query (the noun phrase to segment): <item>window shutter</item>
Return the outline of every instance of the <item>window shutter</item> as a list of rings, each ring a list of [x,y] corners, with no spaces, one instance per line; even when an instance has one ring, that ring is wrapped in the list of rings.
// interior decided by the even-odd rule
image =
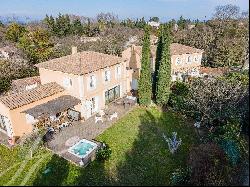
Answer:
[[[96,78],[97,77],[93,76],[93,83],[95,89],[96,87]]]
[[[112,80],[111,79],[111,72],[109,71],[107,72],[108,76],[108,81]]]
[[[121,66],[118,66],[118,71],[117,69],[118,77],[121,75]]]

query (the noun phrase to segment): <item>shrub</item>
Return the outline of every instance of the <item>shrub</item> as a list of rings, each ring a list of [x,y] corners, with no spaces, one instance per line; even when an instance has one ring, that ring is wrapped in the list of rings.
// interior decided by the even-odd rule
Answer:
[[[240,152],[238,147],[235,141],[231,140],[224,139],[219,142],[220,147],[223,149],[229,161],[232,165],[236,165],[238,162],[240,158]]]
[[[0,78],[0,93],[7,91],[8,91],[8,90],[10,87],[10,80],[7,78]]]
[[[104,161],[109,159],[111,155],[112,151],[110,147],[105,143],[104,142],[102,148],[97,151],[96,155],[96,159],[100,161]]]
[[[201,144],[197,147],[195,147],[190,151],[188,160],[188,164],[191,169],[191,172],[190,183],[194,185],[216,185],[227,185],[228,181],[229,168],[227,160],[224,151],[217,145],[212,143],[208,143],[206,144]]]
[[[188,184],[190,177],[190,168],[181,168],[179,169],[180,168],[176,169],[172,174],[171,179],[171,185],[184,185]]]

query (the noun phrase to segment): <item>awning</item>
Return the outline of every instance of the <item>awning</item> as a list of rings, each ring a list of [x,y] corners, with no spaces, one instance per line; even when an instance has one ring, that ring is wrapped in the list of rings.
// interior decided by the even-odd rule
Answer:
[[[69,95],[64,95],[52,100],[40,105],[38,105],[30,109],[23,111],[22,112],[30,115],[37,119],[37,118],[42,117],[48,117],[54,115],[55,115],[59,112],[62,112],[79,104],[80,102],[81,104],[81,100]]]

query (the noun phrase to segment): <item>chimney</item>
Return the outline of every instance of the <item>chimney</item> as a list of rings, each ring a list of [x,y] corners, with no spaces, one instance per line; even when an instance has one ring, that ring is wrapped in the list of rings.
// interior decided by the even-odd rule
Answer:
[[[77,53],[77,47],[76,46],[72,46],[72,55]]]

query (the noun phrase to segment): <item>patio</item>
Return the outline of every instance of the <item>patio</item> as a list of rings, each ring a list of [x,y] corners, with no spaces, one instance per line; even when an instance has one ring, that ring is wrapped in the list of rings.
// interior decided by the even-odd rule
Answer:
[[[47,147],[51,150],[56,154],[60,156],[61,156],[67,160],[72,162],[78,165],[81,160],[81,159],[68,152],[69,146],[65,145],[66,142],[73,137],[79,137],[79,139],[85,139],[90,140],[96,143],[97,143],[98,147],[102,146],[101,145],[100,142],[96,142],[94,139],[99,135],[103,133],[107,128],[111,127],[114,123],[116,121],[130,111],[136,103],[137,102],[123,102],[129,100],[125,98],[121,98],[112,103],[109,104],[106,111],[110,111],[108,113],[116,112],[117,114],[117,118],[113,118],[112,120],[109,119],[104,117],[104,118],[103,122],[99,121],[96,124],[96,115],[95,115],[83,122],[79,121],[73,122],[72,126],[67,127],[62,129],[60,132],[53,135],[55,137],[50,141],[48,142]],[[85,166],[89,161],[94,159],[95,154],[94,150],[89,156],[83,160]]]

